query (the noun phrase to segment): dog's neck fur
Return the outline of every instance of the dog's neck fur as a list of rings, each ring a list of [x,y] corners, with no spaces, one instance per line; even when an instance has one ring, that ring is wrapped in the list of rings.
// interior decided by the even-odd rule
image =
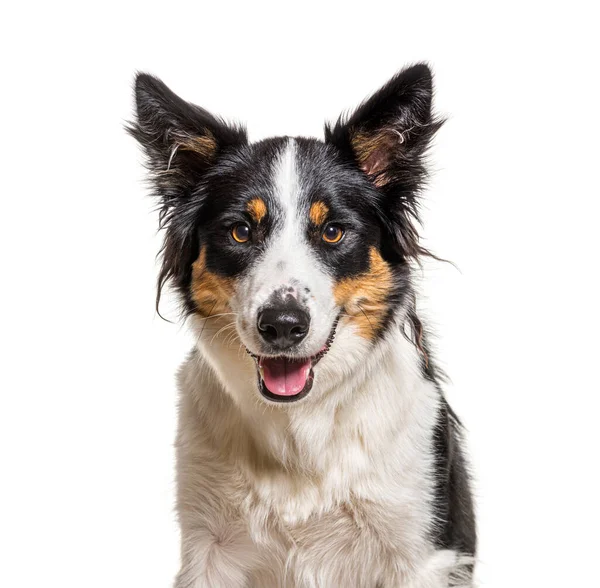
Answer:
[[[186,405],[201,419],[204,432],[221,455],[240,465],[263,497],[277,502],[276,493],[289,504],[292,496],[299,493],[303,496],[290,510],[295,518],[306,518],[313,512],[360,495],[373,497],[374,488],[385,500],[393,496],[391,469],[402,475],[405,484],[411,478],[416,490],[426,497],[430,494],[428,470],[430,466],[429,450],[439,396],[435,386],[425,379],[419,370],[419,357],[415,349],[398,328],[393,329],[366,354],[367,342],[362,349],[356,347],[357,337],[345,337],[343,326],[330,352],[323,361],[321,376],[312,392],[321,395],[318,402],[310,398],[297,405],[267,405],[249,388],[256,385],[256,369],[252,359],[235,343],[227,345],[215,335],[220,327],[213,325],[205,329],[196,348],[182,372],[183,410]],[[314,500],[306,500],[306,492],[314,493]],[[297,504],[302,504],[307,512],[298,512]]]

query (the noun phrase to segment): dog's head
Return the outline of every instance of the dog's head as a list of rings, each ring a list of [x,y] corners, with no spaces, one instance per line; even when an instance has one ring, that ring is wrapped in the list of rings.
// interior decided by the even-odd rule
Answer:
[[[368,347],[378,342],[398,319],[404,320],[411,307],[410,262],[425,252],[418,243],[416,198],[425,176],[423,155],[440,122],[432,117],[432,77],[427,65],[418,64],[401,72],[350,116],[325,129],[325,140],[282,137],[249,144],[244,128],[228,124],[199,107],[183,101],[156,78],[141,73],[136,80],[137,119],[129,129],[145,149],[154,191],[161,204],[161,227],[166,229],[158,291],[169,281],[179,292],[186,314],[194,316],[200,339],[210,335],[212,344],[244,346],[254,360],[259,392],[271,402],[291,402],[303,398],[319,380],[319,364],[330,349],[338,348],[339,373],[348,368],[351,356],[357,364]]]

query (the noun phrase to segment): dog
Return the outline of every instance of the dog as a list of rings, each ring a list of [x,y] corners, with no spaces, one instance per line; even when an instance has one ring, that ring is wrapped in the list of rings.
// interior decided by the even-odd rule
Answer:
[[[280,137],[249,143],[245,129],[181,99],[156,77],[140,72],[135,81],[136,117],[127,127],[145,152],[151,190],[158,200],[163,237],[157,299],[165,286],[174,288],[197,342],[179,372],[179,422],[177,438],[177,510],[181,533],[181,567],[174,584],[176,588],[367,588],[472,586],[476,546],[474,509],[460,423],[443,396],[443,378],[432,357],[425,328],[418,316],[414,271],[428,251],[419,242],[419,195],[426,179],[425,157],[431,139],[444,121],[432,113],[433,81],[429,66],[421,63],[405,68],[350,114],[325,127],[324,138]]]

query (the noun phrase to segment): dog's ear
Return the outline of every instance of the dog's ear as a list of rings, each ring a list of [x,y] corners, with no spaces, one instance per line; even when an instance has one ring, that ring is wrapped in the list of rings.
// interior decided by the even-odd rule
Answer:
[[[426,176],[424,156],[432,137],[444,122],[432,115],[432,103],[433,91],[432,74],[427,64],[416,64],[401,71],[384,86],[362,104],[348,117],[341,117],[334,126],[325,125],[325,140],[334,145],[366,174],[375,187],[383,193],[383,202],[386,215],[393,225],[393,237],[404,256],[416,257],[426,251],[418,245],[418,235],[413,221],[418,219],[418,208],[416,198]]]
[[[181,198],[194,187],[222,152],[234,146],[248,142],[244,128],[230,125],[201,108],[183,100],[170,90],[160,79],[147,74],[141,73],[136,76],[135,86],[136,120],[127,127],[128,132],[140,142],[147,156],[148,167],[158,195],[168,200],[174,197]]]

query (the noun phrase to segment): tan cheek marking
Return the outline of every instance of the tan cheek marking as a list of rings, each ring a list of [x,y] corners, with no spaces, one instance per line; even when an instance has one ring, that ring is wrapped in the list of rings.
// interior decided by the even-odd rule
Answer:
[[[234,280],[230,278],[225,278],[211,272],[206,269],[206,254],[205,249],[202,249],[197,259],[192,266],[192,278],[191,291],[192,297],[200,314],[206,317],[230,311],[230,307],[229,303],[234,291]]]
[[[260,198],[255,198],[247,202],[246,208],[248,212],[257,224],[261,222],[267,214],[267,208],[265,202]]]
[[[317,226],[322,225],[325,221],[329,212],[329,209],[326,204],[321,201],[319,201],[312,204],[309,211],[309,217],[312,223]]]
[[[359,334],[366,339],[373,340],[381,327],[389,309],[388,298],[393,284],[392,273],[389,265],[385,262],[376,248],[372,247],[370,251],[370,267],[367,272],[356,277],[343,279],[334,288],[334,296],[337,304],[350,316],[349,321],[357,326]]]

